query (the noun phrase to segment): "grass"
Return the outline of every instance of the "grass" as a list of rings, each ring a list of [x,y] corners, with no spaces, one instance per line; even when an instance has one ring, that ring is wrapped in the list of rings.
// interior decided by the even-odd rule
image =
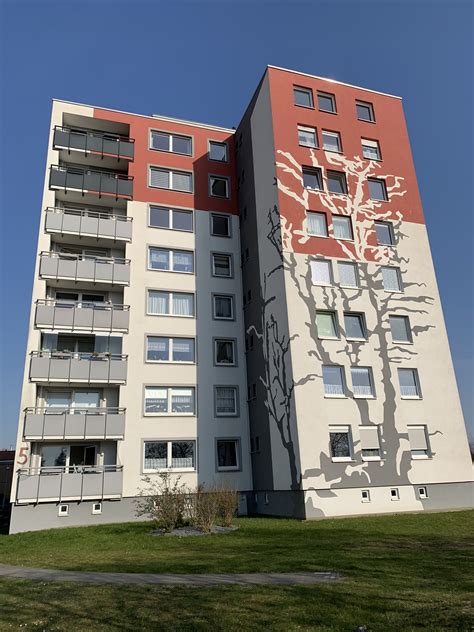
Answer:
[[[0,562],[72,570],[191,573],[326,570],[340,571],[346,578],[339,584],[290,587],[253,587],[171,588],[148,586],[94,586],[7,580],[1,581],[0,630],[39,630],[87,630],[108,632],[122,630],[256,630],[265,627],[274,630],[352,630],[365,625],[368,630],[473,630],[474,612],[471,598],[473,587],[474,511],[434,514],[412,514],[306,522],[272,519],[238,519],[239,530],[228,535],[191,538],[161,538],[150,536],[150,524],[139,523],[36,532],[0,537]]]

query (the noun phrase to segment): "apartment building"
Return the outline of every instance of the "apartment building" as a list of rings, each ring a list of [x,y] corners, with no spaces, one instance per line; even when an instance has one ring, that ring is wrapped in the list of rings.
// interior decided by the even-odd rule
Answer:
[[[237,130],[155,116],[143,116],[54,100],[53,105],[16,454],[11,532],[51,527],[133,520],[143,477],[170,470],[190,486],[224,481],[243,492],[239,511],[301,518],[469,507],[472,502],[472,467],[400,98],[296,72],[268,66]]]

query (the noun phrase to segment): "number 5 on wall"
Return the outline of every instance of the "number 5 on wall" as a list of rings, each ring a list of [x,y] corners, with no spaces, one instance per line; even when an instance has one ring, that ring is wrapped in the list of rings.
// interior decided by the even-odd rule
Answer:
[[[27,453],[28,451],[28,447],[21,447],[19,451],[17,462],[17,463],[21,465],[25,465],[28,461],[28,457]]]

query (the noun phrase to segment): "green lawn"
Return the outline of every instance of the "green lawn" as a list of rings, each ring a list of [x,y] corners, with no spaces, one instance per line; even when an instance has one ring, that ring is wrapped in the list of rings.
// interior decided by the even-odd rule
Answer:
[[[265,627],[272,630],[352,630],[365,625],[368,630],[471,630],[474,625],[473,605],[471,599],[473,587],[474,511],[449,513],[389,516],[303,522],[272,519],[238,519],[239,530],[231,534],[193,538],[159,538],[150,535],[150,525],[145,523],[64,529],[0,537],[0,562],[77,570],[137,572],[233,572],[331,570],[340,571],[346,579],[336,584],[298,587],[252,587],[170,588],[142,586],[93,586],[7,580],[0,582],[0,630],[26,629],[51,631],[100,630],[256,630]]]

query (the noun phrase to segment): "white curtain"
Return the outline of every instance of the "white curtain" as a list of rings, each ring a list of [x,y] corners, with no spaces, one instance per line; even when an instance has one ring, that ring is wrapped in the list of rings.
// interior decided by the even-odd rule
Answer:
[[[323,369],[323,376],[324,388],[325,394],[330,395],[344,395],[344,390],[342,372],[341,367],[335,366],[324,366]]]
[[[178,271],[189,272],[193,272],[193,253],[184,251],[173,251],[173,270]]]
[[[350,220],[348,217],[333,217],[333,231],[335,239],[352,239],[352,234]]]
[[[327,236],[327,231],[326,218],[325,214],[321,213],[312,213],[308,212],[307,215],[307,227],[308,233],[312,235],[323,236]]]
[[[162,249],[154,248],[150,248],[150,268],[155,269],[169,270],[170,251]]]
[[[351,367],[351,374],[354,394],[360,395],[369,396],[373,394],[372,389],[372,385],[371,381],[370,370],[367,368]]]
[[[152,291],[150,290],[148,294],[148,309],[149,313],[154,314],[169,314],[170,312],[169,308],[170,294],[169,292]]]
[[[316,260],[318,261],[311,261],[312,280],[314,284],[331,284],[331,265],[329,261]]]
[[[181,316],[193,316],[194,312],[194,298],[192,294],[178,293],[173,293],[173,314]]]
[[[401,290],[400,283],[399,272],[398,268],[392,267],[382,267],[383,284],[384,290],[397,291]]]
[[[216,389],[216,404],[217,412],[222,413],[236,413],[236,392],[235,388],[220,387]]]
[[[344,286],[353,287],[358,287],[358,283],[356,266],[357,265],[349,262],[338,262],[339,278],[340,284]]]

